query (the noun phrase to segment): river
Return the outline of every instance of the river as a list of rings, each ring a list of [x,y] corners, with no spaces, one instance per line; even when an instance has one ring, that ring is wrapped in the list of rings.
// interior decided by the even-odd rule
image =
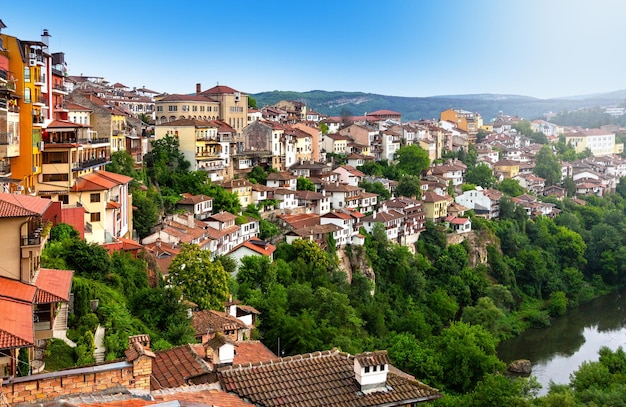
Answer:
[[[552,321],[551,327],[539,329],[529,329],[513,339],[502,342],[497,349],[499,358],[507,363],[517,359],[529,359],[534,367],[532,373],[543,387],[540,392],[540,396],[547,393],[550,381],[561,384],[568,384],[570,374],[577,370],[582,362],[598,360],[598,351],[604,345],[614,350],[621,346],[626,350],[626,287],[590,301],[568,311],[566,315]]]

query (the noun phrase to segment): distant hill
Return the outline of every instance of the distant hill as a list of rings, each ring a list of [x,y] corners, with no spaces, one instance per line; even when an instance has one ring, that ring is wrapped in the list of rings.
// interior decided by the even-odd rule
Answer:
[[[263,92],[250,95],[256,99],[259,107],[273,104],[281,100],[291,100],[304,101],[309,108],[331,116],[339,116],[348,111],[351,115],[360,115],[382,109],[388,109],[402,113],[403,120],[438,119],[440,112],[449,108],[462,109],[480,113],[486,122],[495,118],[500,111],[508,115],[515,115],[531,120],[542,117],[547,112],[558,112],[598,106],[613,106],[623,103],[626,98],[626,89],[609,93],[564,98],[542,99],[516,95],[483,94],[422,97],[400,97],[358,92],[312,90],[307,92],[279,91]]]

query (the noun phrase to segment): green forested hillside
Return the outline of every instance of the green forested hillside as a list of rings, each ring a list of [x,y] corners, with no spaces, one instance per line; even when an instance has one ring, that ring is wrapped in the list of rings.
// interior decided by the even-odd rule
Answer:
[[[480,113],[486,122],[496,117],[499,111],[529,119],[541,118],[544,113],[551,112],[559,113],[568,110],[598,106],[613,106],[623,102],[623,96],[620,92],[583,98],[561,99],[538,99],[524,96],[483,94],[477,95],[461,95],[426,97],[408,97],[388,96],[369,93],[313,90],[306,92],[282,91],[274,91],[251,94],[256,100],[259,107],[272,104],[282,100],[296,100],[306,102],[308,107],[327,115],[338,116],[348,113],[352,115],[363,115],[367,112],[383,109],[388,109],[402,113],[404,120],[413,120],[439,118],[439,113],[449,108],[459,108]]]

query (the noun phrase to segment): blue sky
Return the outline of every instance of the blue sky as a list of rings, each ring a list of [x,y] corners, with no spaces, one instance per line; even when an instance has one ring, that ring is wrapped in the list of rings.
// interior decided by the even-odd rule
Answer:
[[[626,89],[626,4],[620,0],[391,0],[322,0],[305,2],[255,1],[180,0],[171,2],[130,0],[44,2],[33,0],[26,7],[16,0],[3,5],[0,17],[7,27],[2,32],[26,40],[37,40],[44,28],[49,29],[51,52],[65,52],[70,75],[102,76],[109,81],[171,93],[192,93],[199,82],[204,90],[218,83],[249,93],[276,90],[306,91],[310,90],[357,91],[398,96],[424,97],[428,96],[483,93],[515,94],[543,98],[571,96]]]

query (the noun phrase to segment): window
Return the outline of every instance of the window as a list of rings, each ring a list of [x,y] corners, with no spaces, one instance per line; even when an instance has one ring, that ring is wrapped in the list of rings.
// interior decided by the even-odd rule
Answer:
[[[24,103],[31,103],[31,89],[29,88],[25,88],[24,91]]]
[[[42,158],[43,164],[51,164],[64,163],[68,163],[68,156],[67,152],[45,152]]]
[[[90,196],[90,202],[92,203],[96,202],[100,202],[101,199],[100,194],[101,193],[91,193]]]
[[[100,222],[100,212],[93,212],[95,213],[90,213],[90,221],[93,222]]]
[[[371,367],[367,366],[365,368],[365,373],[369,373],[370,372],[370,368]]]
[[[30,82],[30,69],[29,67],[25,67],[24,70],[24,82]]]
[[[177,112],[178,110],[178,106],[168,106],[168,111],[171,112]]]
[[[68,174],[66,173],[63,173],[59,174],[43,174],[42,178],[44,182],[51,182],[68,181]]]
[[[67,195],[58,195],[58,201],[63,203],[64,204],[69,204],[69,196]]]

